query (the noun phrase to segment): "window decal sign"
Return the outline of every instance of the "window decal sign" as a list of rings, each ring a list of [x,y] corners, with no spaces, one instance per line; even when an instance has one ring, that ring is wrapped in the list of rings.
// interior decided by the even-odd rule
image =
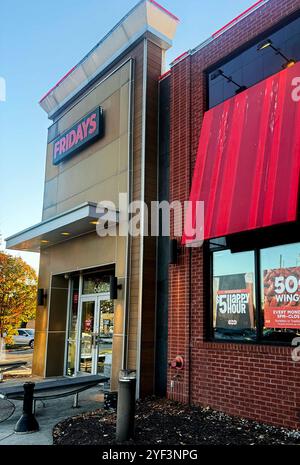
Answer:
[[[281,268],[268,270],[264,270],[264,308],[265,328],[282,328],[291,329],[300,328],[300,267],[291,267],[289,268]]]
[[[53,164],[56,165],[72,155],[84,149],[88,145],[103,136],[104,131],[103,116],[103,111],[101,107],[99,107],[86,115],[72,127],[55,139],[53,143]]]
[[[215,298],[216,298],[216,327],[220,329],[236,330],[249,329],[254,327],[253,296],[253,273],[247,273],[245,274],[241,274],[221,276],[215,279],[215,283],[217,286]]]

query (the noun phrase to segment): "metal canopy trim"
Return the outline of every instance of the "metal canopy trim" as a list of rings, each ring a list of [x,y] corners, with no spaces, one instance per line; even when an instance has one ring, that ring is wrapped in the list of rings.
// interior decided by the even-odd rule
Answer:
[[[14,235],[6,239],[6,249],[19,250],[33,252],[38,252],[42,249],[65,242],[76,237],[97,231],[95,222],[104,225],[107,220],[113,223],[117,224],[119,215],[117,211],[107,211],[104,218],[104,213],[97,213],[97,204],[93,202],[85,202],[79,206],[41,222]]]
[[[40,101],[40,105],[48,115],[48,117],[52,119],[55,113],[59,110],[81,89],[90,83],[95,77],[101,73],[120,55],[147,32],[149,32],[151,39],[165,50],[167,50],[171,47],[178,23],[178,19],[173,15],[157,3],[151,0],[141,0],[97,45],[76,65],[45,94]]]

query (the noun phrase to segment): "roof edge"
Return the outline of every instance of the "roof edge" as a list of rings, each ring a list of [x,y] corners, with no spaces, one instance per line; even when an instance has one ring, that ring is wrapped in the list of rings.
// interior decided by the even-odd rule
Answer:
[[[248,16],[253,13],[271,0],[258,0],[258,1],[241,13],[226,24],[221,28],[215,32],[209,37],[194,48],[183,53],[173,60],[170,64],[171,68],[172,67],[180,62],[186,58],[190,55],[192,55],[205,47],[218,38]]]
[[[155,0],[149,0],[150,2],[151,3],[158,7],[160,9],[167,14],[177,21],[180,22],[180,20],[177,16],[172,13],[167,9],[161,5]]]
[[[178,17],[173,14],[168,10],[161,5],[155,0],[140,0],[126,15],[121,18],[109,32],[104,35],[104,36],[81,60],[66,73],[63,77],[59,79],[55,85],[50,88],[42,97],[39,101],[39,104],[43,107],[43,103],[47,97],[48,97],[76,70],[90,57],[92,53],[108,39],[125,21],[129,17],[143,4],[150,4],[157,8],[165,14],[166,14],[175,21],[178,22],[180,21]]]

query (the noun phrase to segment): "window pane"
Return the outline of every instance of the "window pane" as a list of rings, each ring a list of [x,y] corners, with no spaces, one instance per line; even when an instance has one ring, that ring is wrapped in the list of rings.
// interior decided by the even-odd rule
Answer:
[[[104,276],[99,273],[95,273],[97,274],[92,274],[84,276],[83,279],[83,294],[93,294],[100,293],[109,292],[110,288],[109,282],[109,278],[108,276]]]
[[[228,250],[213,253],[213,317],[214,337],[219,339],[238,340],[254,340],[256,336],[255,305],[255,295],[254,252],[246,252],[233,254]]]
[[[264,325],[263,335],[266,340],[282,342],[289,342],[295,337],[300,336],[300,243],[295,243],[261,250],[261,282],[262,306]]]
[[[100,310],[99,333],[100,337],[97,368],[97,373],[101,373],[109,378],[111,377],[112,351],[113,336],[114,326],[114,302],[111,300],[104,301],[104,300],[100,302]]]
[[[80,372],[92,373],[93,345],[94,322],[95,316],[95,301],[91,301],[87,302],[82,302],[82,314],[81,331],[80,354]]]
[[[75,365],[76,343],[77,334],[78,316],[78,310],[79,288],[79,278],[75,277],[72,281],[72,286],[70,310],[69,324],[68,335],[68,342],[67,365],[67,369],[66,374],[69,376],[73,376],[75,373]]]

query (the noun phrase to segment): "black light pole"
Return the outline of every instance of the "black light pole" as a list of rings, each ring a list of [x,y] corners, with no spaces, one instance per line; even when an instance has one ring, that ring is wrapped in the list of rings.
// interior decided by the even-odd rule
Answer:
[[[117,442],[121,443],[134,438],[135,409],[136,391],[136,372],[132,370],[122,369],[119,374],[117,410],[116,435]],[[110,280],[110,299],[115,301],[118,297],[118,290],[123,288],[121,284],[119,286],[117,277],[111,275]]]

